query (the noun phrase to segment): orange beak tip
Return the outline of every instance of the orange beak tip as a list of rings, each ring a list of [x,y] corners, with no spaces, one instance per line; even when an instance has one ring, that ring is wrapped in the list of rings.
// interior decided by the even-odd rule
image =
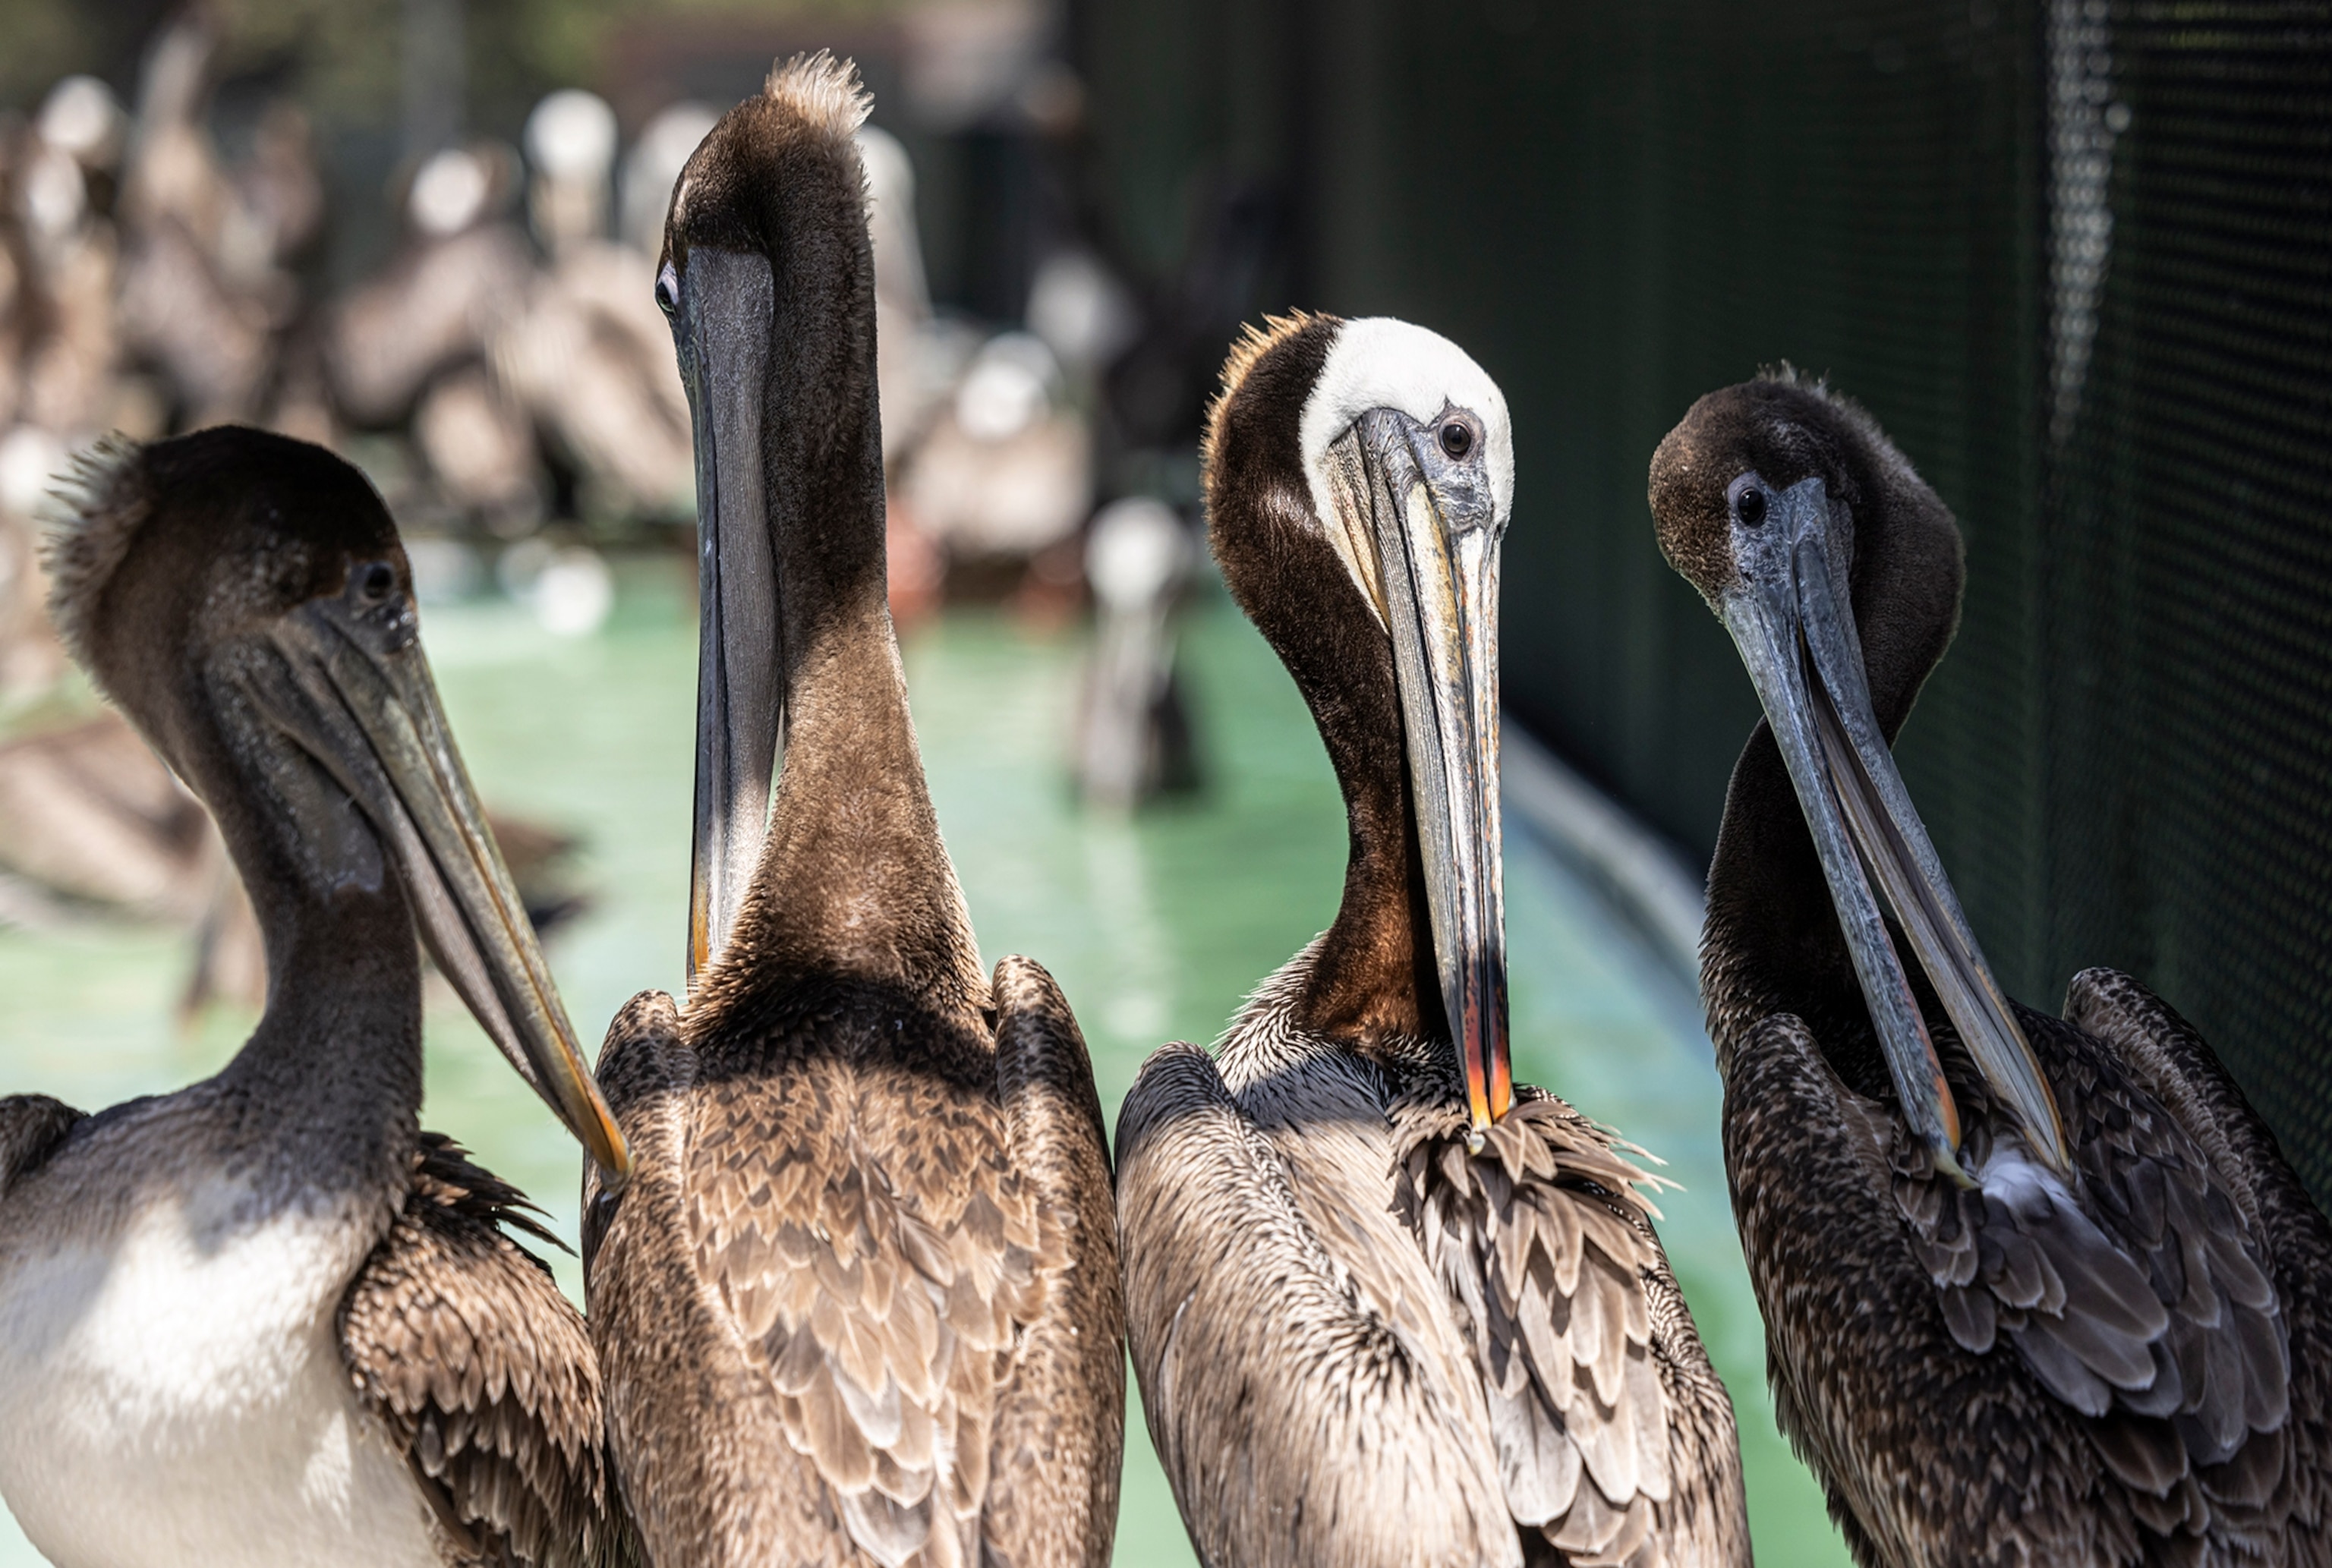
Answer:
[[[611,1190],[620,1190],[631,1174],[632,1163],[626,1139],[611,1118],[601,1123],[606,1147],[592,1151],[594,1160],[600,1169],[603,1185]]]

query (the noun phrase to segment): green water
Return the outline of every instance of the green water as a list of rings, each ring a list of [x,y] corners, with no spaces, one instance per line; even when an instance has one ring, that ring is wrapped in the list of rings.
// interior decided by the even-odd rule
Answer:
[[[988,959],[1026,951],[1050,967],[1078,1009],[1112,1114],[1147,1053],[1165,1038],[1211,1038],[1248,989],[1329,922],[1340,887],[1345,839],[1335,783],[1294,686],[1247,625],[1219,600],[1198,612],[1185,645],[1209,785],[1196,799],[1125,821],[1080,813],[1065,788],[1063,765],[1083,644],[1075,634],[1032,635],[996,614],[956,614],[911,637],[904,653],[932,790]],[[616,616],[597,637],[559,642],[502,602],[434,608],[424,615],[430,654],[473,779],[492,805],[582,834],[581,876],[597,897],[591,912],[559,933],[550,953],[570,1009],[588,1037],[636,990],[680,984],[686,894],[695,634],[680,573],[650,562],[626,569]],[[1521,829],[1511,829],[1506,868],[1516,1072],[1556,1090],[1662,1157],[1685,1190],[1662,1195],[1663,1232],[1682,1284],[1740,1414],[1754,1536],[1768,1566],[1845,1563],[1812,1481],[1776,1435],[1763,1382],[1761,1332],[1727,1211],[1716,1131],[1719,1090],[1690,990],[1608,919],[1594,895]],[[186,1038],[169,1022],[186,958],[182,938],[139,928],[94,926],[42,933],[0,931],[0,1088],[46,1091],[87,1108],[177,1085],[216,1069],[250,1022],[215,1014]],[[574,1235],[578,1153],[457,1007],[430,1016],[426,1124],[453,1133],[544,1203],[562,1235]],[[1117,1563],[1148,1568],[1193,1562],[1137,1412],[1132,1412]],[[0,1515],[0,1568],[40,1561]],[[561,1258],[560,1281],[580,1299],[579,1272]]]

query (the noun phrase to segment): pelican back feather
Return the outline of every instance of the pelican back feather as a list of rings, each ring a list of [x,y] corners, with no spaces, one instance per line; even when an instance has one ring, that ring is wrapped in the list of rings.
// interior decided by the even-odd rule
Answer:
[[[1123,1106],[1118,1125],[1120,1226],[1130,1344],[1148,1427],[1200,1562],[1223,1568],[1519,1567],[1522,1543],[1503,1496],[1480,1382],[1442,1289],[1393,1207],[1391,1144],[1381,1079],[1370,1065],[1330,1048],[1282,1063],[1261,1091],[1236,1095],[1205,1049],[1176,1043],[1152,1054]]]
[[[999,973],[1002,1041],[991,1040],[977,1010],[933,1008],[912,989],[857,980],[803,985],[739,1027],[716,1029],[659,996],[637,999],[612,1026],[599,1075],[634,1150],[634,1176],[620,1195],[591,1194],[587,1226],[593,1327],[604,1351],[615,1448],[651,1554],[692,1563],[879,1563],[885,1568],[970,1568],[988,1557],[1050,1562],[1049,1534],[1114,1499],[1117,1452],[1111,1378],[1067,1401],[1076,1413],[1041,1410],[1044,1385],[1115,1351],[1070,1343],[1085,1334],[1113,1344],[1116,1318],[1071,1321],[1107,1250],[1107,1173],[1082,1042],[1042,970],[1010,960]],[[1055,1417],[1063,1448],[999,1488],[999,1462],[1021,1468]],[[1107,1529],[1085,1529],[1073,1561],[1107,1552]]]
[[[340,1303],[337,1324],[340,1351],[360,1402],[387,1428],[435,1513],[450,1562],[483,1568],[607,1568],[637,1561],[607,1474],[599,1375],[582,1317],[559,1291],[546,1266],[510,1239],[508,1229],[558,1244],[530,1215],[523,1195],[471,1162],[458,1143],[425,1132],[415,1154],[414,1184],[402,1211]]]
[[[1779,1416],[1830,1490],[1832,1513],[1865,1563],[2318,1561],[2327,1502],[2320,1430],[2322,1328],[2289,1286],[2327,1256],[2320,1218],[2298,1276],[2291,1249],[2256,1219],[2257,1204],[2208,1151],[2221,1137],[2176,1108],[2196,1094],[2157,1095],[2142,1064],[2111,1040],[2027,1011],[2021,1017],[2062,1109],[2075,1162],[2069,1180],[2042,1171],[2001,1114],[1970,1095],[1969,1188],[1938,1177],[1892,1107],[1847,1090],[1800,1019],[1773,1015],[1740,1037],[1727,1086],[1726,1159],[1745,1251],[1766,1321]]]
[[[1015,955],[997,965],[992,990],[997,1010],[998,1078],[1013,1159],[1060,1238],[1057,1252],[1037,1260],[1047,1287],[1037,1315],[1022,1334],[999,1391],[981,1534],[988,1558],[1001,1567],[1108,1562],[1117,1512],[1123,1437],[1124,1317],[1106,1128],[1086,1047],[1069,1005],[1051,976],[1035,961]]]

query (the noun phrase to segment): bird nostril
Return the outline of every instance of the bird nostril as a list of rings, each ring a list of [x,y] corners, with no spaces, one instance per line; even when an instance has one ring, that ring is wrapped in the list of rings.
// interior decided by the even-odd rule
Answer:
[[[1753,488],[1743,491],[1735,503],[1736,512],[1744,524],[1753,528],[1760,525],[1766,515],[1766,498],[1762,491]]]
[[[1461,420],[1452,419],[1442,425],[1439,434],[1439,443],[1446,454],[1453,460],[1463,460],[1472,449],[1474,443],[1473,430]]]

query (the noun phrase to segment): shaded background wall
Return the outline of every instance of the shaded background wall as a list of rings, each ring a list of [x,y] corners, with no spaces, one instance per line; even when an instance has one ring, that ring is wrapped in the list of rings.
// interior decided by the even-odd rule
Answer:
[[[1757,710],[1716,622],[1657,556],[1642,492],[1649,452],[1696,395],[1787,359],[1868,405],[1961,519],[1970,569],[1961,636],[1902,737],[1905,770],[1983,941],[2012,991],[2048,1006],[2084,964],[2127,967],[2189,1014],[2234,1069],[2320,1195],[2332,1194],[2332,1089],[2320,1045],[2332,1020],[2326,889],[2332,886],[2332,5],[1949,0],[1929,4],[1494,1],[1468,8],[1316,0],[1089,0],[1072,8],[1071,48],[1091,93],[1087,204],[1123,267],[1201,300],[1211,326],[1284,305],[1406,315],[1457,337],[1501,380],[1515,411],[1520,482],[1506,562],[1505,690],[1513,712],[1696,856],[1711,848],[1730,767]]]

